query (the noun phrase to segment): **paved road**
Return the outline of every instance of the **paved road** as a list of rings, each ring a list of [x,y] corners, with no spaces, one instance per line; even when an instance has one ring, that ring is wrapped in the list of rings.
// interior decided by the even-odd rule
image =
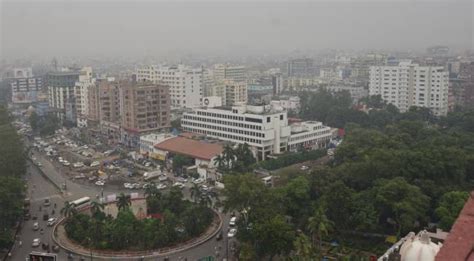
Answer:
[[[46,174],[50,180],[60,186],[65,182],[67,187],[66,193],[63,193],[48,180],[42,176],[38,167],[28,163],[28,193],[31,200],[30,212],[32,216],[36,215],[39,220],[33,220],[25,221],[13,252],[11,260],[20,260],[24,261],[26,256],[32,251],[44,251],[40,248],[33,248],[31,244],[34,238],[40,238],[42,242],[49,243],[51,247],[53,242],[51,238],[52,229],[46,225],[46,221],[42,220],[43,213],[47,212],[51,215],[55,203],[57,206],[54,217],[58,217],[61,208],[66,200],[74,200],[84,196],[88,196],[92,198],[101,193],[102,188],[89,184],[79,184],[68,180],[66,176],[59,173],[53,165],[38,152],[33,152],[38,161],[42,163],[42,169]],[[219,241],[212,239],[205,243],[199,246],[183,252],[168,256],[169,260],[196,260],[203,257],[210,256],[215,256],[218,260],[222,260],[226,255],[227,248],[225,244],[230,244],[226,236],[228,228],[228,216],[224,222],[223,231],[224,239]],[[104,189],[104,195],[122,192],[129,193],[130,190],[114,187],[106,187]],[[33,222],[38,222],[40,226],[44,230],[44,234],[33,230]],[[67,260],[65,251],[61,249],[58,255],[58,260]],[[42,206],[45,198],[51,199],[51,206],[48,207]],[[184,196],[189,197],[189,191],[186,191]],[[154,258],[149,260],[163,260]],[[23,243],[19,247],[19,241]],[[74,259],[79,261],[79,258]],[[229,249],[229,256],[231,255]]]

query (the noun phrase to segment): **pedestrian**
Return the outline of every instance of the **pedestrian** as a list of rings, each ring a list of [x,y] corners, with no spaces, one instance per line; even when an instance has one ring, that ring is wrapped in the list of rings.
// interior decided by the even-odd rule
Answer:
[[[22,245],[22,241],[19,241],[19,247],[23,246]]]

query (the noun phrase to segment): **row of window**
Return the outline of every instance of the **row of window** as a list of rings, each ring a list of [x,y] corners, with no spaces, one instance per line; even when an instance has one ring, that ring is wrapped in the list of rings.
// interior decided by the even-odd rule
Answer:
[[[184,114],[183,119],[192,120],[202,122],[206,122],[223,125],[226,126],[231,126],[243,128],[248,129],[262,130],[262,126],[258,126],[249,124],[242,123],[231,121],[227,121],[215,119],[210,119],[196,116],[188,115]]]
[[[329,135],[328,138],[330,135],[330,130],[323,130],[325,131],[320,131],[299,136],[293,136],[290,138],[290,142],[301,140],[323,135]]]
[[[263,140],[261,140],[234,135],[223,133],[216,132],[189,127],[183,127],[184,130],[187,131],[202,134],[218,137],[227,139],[231,139],[235,141],[247,142],[248,143],[261,144]]]
[[[264,133],[249,131],[236,129],[234,128],[230,128],[219,126],[205,124],[192,122],[184,120],[182,120],[182,124],[184,125],[188,125],[196,127],[204,128],[209,129],[222,131],[240,134],[243,135],[253,136],[256,137],[265,138],[265,134]]]

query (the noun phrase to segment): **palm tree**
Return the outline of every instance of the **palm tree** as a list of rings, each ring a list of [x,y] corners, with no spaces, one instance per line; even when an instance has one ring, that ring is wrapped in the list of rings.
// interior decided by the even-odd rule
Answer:
[[[60,211],[61,214],[67,218],[68,218],[77,214],[77,210],[74,205],[69,202],[70,201],[65,201],[64,206]]]
[[[117,198],[116,204],[119,211],[123,209],[124,209],[128,208],[131,204],[131,200],[130,195],[126,195],[123,193],[121,193]]]
[[[231,170],[233,161],[235,156],[235,153],[233,149],[230,144],[226,144],[224,147],[223,151],[223,155],[227,165],[227,170]]]
[[[329,231],[332,229],[333,223],[332,221],[328,219],[325,213],[326,212],[324,208],[320,205],[314,212],[313,216],[308,219],[308,229],[312,236],[313,245],[315,241],[316,236],[319,242],[319,251],[322,251],[322,236],[324,235],[328,235]]]
[[[293,243],[294,244],[295,254],[295,260],[299,260],[301,258],[304,260],[312,260],[313,256],[313,251],[311,243],[309,239],[304,233],[300,232],[299,232],[298,236],[295,239]]]
[[[224,169],[225,159],[223,155],[222,154],[215,157],[217,158],[214,159],[214,163],[217,164],[217,168],[220,170],[223,170]]]
[[[193,187],[190,188],[191,198],[192,198],[194,202],[198,203],[202,197],[202,193],[198,185],[196,184],[194,184]]]
[[[102,211],[104,208],[104,204],[96,201],[92,201],[94,202],[91,202],[91,206],[90,208],[92,216],[96,219],[98,219],[98,218],[102,212]]]

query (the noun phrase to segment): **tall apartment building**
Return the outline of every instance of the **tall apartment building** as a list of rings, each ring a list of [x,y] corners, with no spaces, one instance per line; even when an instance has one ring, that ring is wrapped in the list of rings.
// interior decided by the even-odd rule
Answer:
[[[446,115],[448,110],[448,72],[442,67],[422,66],[408,62],[401,62],[396,66],[374,66],[370,67],[369,95],[381,95],[383,100],[394,105],[403,112],[407,111],[412,106],[430,108],[435,115]]]
[[[136,83],[128,82],[120,82],[120,101],[122,136],[122,142],[130,146],[138,146],[140,140],[140,136],[147,133],[170,127],[170,96],[168,86],[146,82],[140,82]]]
[[[224,81],[225,89],[225,105],[227,106],[240,105],[246,104],[248,95],[247,92],[247,83],[245,82],[238,82],[231,80],[226,80]]]
[[[10,83],[11,89],[12,99],[12,103],[17,104],[24,104],[33,103],[37,101],[38,93],[42,91],[43,85],[43,81],[42,77],[34,77],[33,73],[31,68],[15,68],[11,74],[7,74]]]
[[[470,61],[472,62],[465,62],[460,64],[460,68],[459,71],[458,78],[461,82],[461,90],[460,105],[467,107],[474,107],[474,62]]]
[[[315,71],[314,60],[309,58],[304,58],[300,59],[293,59],[287,62],[287,73],[288,77],[314,76],[315,75]]]
[[[220,64],[216,64],[218,65],[215,65],[213,71],[214,69],[215,78],[218,80],[231,80],[237,82],[246,82],[246,70],[244,66],[236,66]]]
[[[78,81],[81,74],[80,70],[75,69],[73,70],[57,71],[48,73],[46,76],[46,83],[48,91],[48,99],[50,108],[57,113],[57,115],[62,121],[66,115],[66,109],[70,115],[73,115],[73,110],[75,110],[75,91],[74,91],[76,82]]]
[[[279,95],[283,90],[283,78],[281,73],[276,73],[271,75],[273,91],[274,96],[275,95]]]
[[[203,94],[202,82],[203,80],[203,68],[190,68],[183,65],[179,65],[177,66],[149,66],[137,70],[136,76],[138,81],[149,81],[156,84],[166,85],[169,86],[170,91],[171,103],[172,108],[193,108],[201,106]]]
[[[77,121],[77,125],[80,127],[84,127],[87,126],[87,117],[89,110],[88,93],[90,88],[95,84],[95,80],[92,76],[92,67],[85,67],[82,71],[86,73],[79,75],[79,79],[75,84],[75,105]]]

